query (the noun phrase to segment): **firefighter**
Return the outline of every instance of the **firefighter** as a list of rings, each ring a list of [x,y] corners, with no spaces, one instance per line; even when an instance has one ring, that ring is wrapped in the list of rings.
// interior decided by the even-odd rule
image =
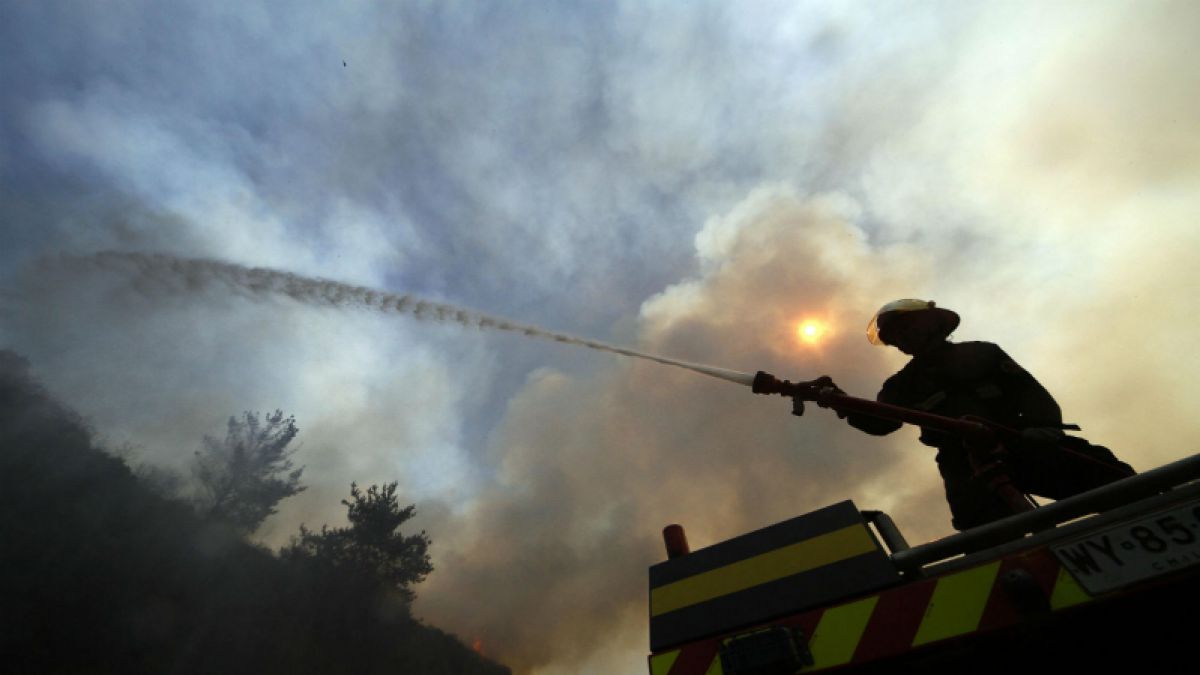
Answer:
[[[976,416],[1020,432],[1005,443],[1007,471],[1020,492],[1059,499],[1135,474],[1106,448],[1063,433],[1078,426],[1063,424],[1060,407],[1043,386],[995,344],[984,342],[953,343],[947,339],[959,324],[959,315],[925,300],[903,299],[885,304],[868,323],[867,336],[871,344],[892,346],[912,357],[905,367],[885,381],[877,397],[878,401],[949,417]],[[919,441],[938,450],[936,459],[956,530],[965,530],[1012,514],[1012,508],[975,475],[968,451],[959,437],[924,427]],[[898,429],[902,423],[853,413],[844,416],[850,425],[872,435],[886,435]]]

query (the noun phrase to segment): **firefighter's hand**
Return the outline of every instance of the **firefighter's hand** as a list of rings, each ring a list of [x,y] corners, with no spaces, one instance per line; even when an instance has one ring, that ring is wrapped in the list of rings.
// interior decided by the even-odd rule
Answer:
[[[846,392],[837,385],[830,376],[822,376],[813,382],[822,394],[846,395]],[[847,414],[840,411],[834,411],[840,419],[845,419]],[[829,408],[828,404],[818,399],[817,404],[821,407]]]
[[[822,391],[828,390],[832,390],[831,393],[842,395],[846,394],[833,380],[831,377],[826,375],[827,376],[822,376],[812,381],[813,385]]]
[[[1049,446],[1057,444],[1063,440],[1065,436],[1064,432],[1060,429],[1049,427],[1032,427],[1021,430],[1021,439],[1035,445]]]

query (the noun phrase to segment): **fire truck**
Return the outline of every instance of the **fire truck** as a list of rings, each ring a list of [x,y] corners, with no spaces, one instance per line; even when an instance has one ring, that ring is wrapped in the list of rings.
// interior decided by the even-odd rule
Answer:
[[[681,526],[672,524],[664,530],[668,559],[649,568],[650,675],[788,675],[811,672],[878,673],[1142,672],[1195,672],[1200,635],[1190,614],[1200,592],[1200,454],[1042,506],[1019,501],[1002,468],[1006,431],[982,421],[942,418],[841,395],[819,382],[792,384],[759,372],[753,390],[790,396],[802,407],[805,399],[840,411],[853,410],[959,433],[977,462],[977,476],[1013,502],[1012,515],[935,541],[911,547],[890,516],[845,501],[691,552]]]

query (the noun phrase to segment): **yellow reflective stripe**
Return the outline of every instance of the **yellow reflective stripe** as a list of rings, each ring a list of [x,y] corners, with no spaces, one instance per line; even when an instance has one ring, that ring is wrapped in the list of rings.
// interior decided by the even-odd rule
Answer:
[[[954,574],[939,579],[933,593],[912,645],[917,646],[974,631],[978,626],[1001,562],[1000,561]]]
[[[673,650],[675,651],[650,656],[650,671],[651,675],[667,675],[680,654],[682,650]]]
[[[1083,603],[1091,600],[1090,596],[1086,593],[1070,573],[1064,568],[1060,568],[1050,599],[1051,609],[1057,610]]]
[[[723,669],[721,664],[721,660],[718,654],[705,672],[705,675],[723,675]]]
[[[836,666],[850,661],[859,643],[880,596],[875,596],[827,610],[822,616],[814,632],[810,645],[814,663],[813,669]]]
[[[655,616],[836,562],[875,550],[875,545],[864,526],[856,524],[683,579],[651,590],[651,616]]]

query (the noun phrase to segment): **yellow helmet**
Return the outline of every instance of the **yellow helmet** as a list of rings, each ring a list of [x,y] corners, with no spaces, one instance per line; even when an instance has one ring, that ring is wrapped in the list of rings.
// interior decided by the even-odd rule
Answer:
[[[943,335],[947,336],[955,330],[961,318],[953,311],[936,307],[934,302],[917,299],[900,299],[888,303],[879,309],[871,319],[867,327],[867,337],[869,342],[874,345],[884,345],[879,336],[879,320],[884,314],[918,312],[933,312],[941,322]]]

